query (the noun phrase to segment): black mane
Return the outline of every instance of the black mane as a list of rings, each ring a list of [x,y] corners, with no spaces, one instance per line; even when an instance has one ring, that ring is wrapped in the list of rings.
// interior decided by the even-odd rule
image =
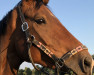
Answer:
[[[12,10],[7,13],[9,14],[5,14],[7,15],[0,21],[0,36],[5,34],[7,26],[7,23],[10,18]]]

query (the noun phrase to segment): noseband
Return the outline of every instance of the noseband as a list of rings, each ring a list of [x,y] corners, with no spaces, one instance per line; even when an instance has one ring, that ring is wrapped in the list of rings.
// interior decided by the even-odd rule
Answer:
[[[52,59],[53,59],[53,60],[55,63],[56,68],[58,72],[58,75],[59,75],[59,70],[65,65],[65,61],[74,55],[83,50],[86,50],[87,48],[87,47],[83,45],[81,46],[79,46],[72,50],[68,52],[63,56],[60,58],[56,57],[51,51],[52,50],[50,50],[44,46],[41,42],[37,41],[35,37],[31,34],[30,33],[28,29],[29,29],[28,23],[25,21],[25,18],[21,10],[21,6],[19,4],[18,9],[19,7],[19,12],[22,24],[21,27],[23,32],[25,33],[27,42],[28,44],[28,53],[30,60],[32,63],[35,69],[39,70],[35,65],[32,58],[30,50],[30,48],[32,45],[33,44],[39,49],[45,53],[46,55]]]

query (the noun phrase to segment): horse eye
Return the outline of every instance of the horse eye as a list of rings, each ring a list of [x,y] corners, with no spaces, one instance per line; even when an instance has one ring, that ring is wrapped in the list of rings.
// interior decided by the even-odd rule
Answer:
[[[39,19],[35,20],[36,23],[39,24],[45,24],[46,23],[44,18]]]

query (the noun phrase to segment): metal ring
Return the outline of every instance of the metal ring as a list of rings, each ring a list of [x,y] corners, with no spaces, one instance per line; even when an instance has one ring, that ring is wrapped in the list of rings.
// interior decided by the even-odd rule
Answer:
[[[21,26],[23,32],[26,32],[24,31],[28,30],[29,26],[28,28],[28,23],[26,22],[24,22]]]

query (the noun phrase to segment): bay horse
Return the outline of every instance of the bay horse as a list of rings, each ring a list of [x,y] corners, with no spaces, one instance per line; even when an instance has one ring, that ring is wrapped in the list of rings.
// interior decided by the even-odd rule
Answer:
[[[60,22],[47,7],[48,1],[50,0],[21,0],[16,7],[7,14],[0,22],[0,75],[17,75],[17,72],[21,63],[25,61],[33,63],[34,66],[34,63],[40,64],[40,65],[54,69],[56,68],[58,73],[61,71],[67,72],[69,69],[73,71],[74,73],[74,75],[91,75],[92,71],[92,58],[88,51],[87,47],[85,46],[72,35]]]

